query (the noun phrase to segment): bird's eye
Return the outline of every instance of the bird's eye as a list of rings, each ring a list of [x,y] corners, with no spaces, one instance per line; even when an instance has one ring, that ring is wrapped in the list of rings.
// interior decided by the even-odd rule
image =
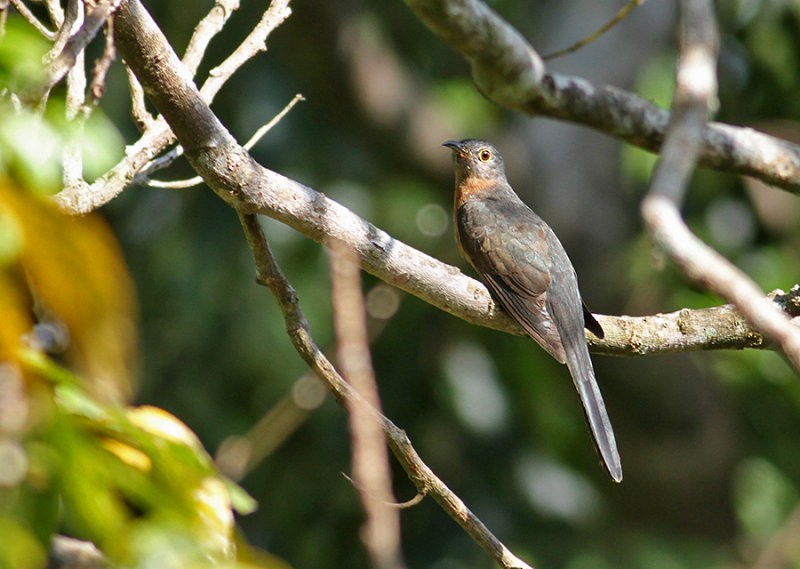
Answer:
[[[489,149],[483,148],[479,153],[479,159],[484,162],[488,162],[492,157],[492,153]]]

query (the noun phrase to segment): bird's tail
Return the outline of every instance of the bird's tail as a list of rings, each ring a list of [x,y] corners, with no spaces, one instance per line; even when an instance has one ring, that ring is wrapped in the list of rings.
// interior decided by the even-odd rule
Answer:
[[[612,427],[598,386],[596,381],[592,364],[586,345],[582,344],[573,350],[567,349],[567,364],[580,397],[586,419],[591,432],[595,445],[609,475],[615,482],[621,482],[623,477],[621,463]]]

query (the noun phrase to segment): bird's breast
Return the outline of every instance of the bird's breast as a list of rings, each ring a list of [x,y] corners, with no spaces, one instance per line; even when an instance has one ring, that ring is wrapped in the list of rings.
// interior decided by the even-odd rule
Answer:
[[[473,177],[468,177],[456,185],[455,200],[455,210],[460,209],[468,200],[485,196],[491,194],[493,187],[497,185],[497,181]]]

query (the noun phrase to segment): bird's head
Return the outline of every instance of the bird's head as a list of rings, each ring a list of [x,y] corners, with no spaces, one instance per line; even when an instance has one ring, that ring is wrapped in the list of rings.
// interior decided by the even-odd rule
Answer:
[[[485,141],[477,139],[465,139],[460,141],[448,140],[442,144],[453,151],[454,165],[457,178],[500,179],[506,178],[503,159],[493,145]]]

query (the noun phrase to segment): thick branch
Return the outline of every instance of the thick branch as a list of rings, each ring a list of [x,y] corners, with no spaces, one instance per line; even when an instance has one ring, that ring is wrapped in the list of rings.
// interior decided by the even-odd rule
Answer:
[[[137,2],[125,2],[116,17],[118,48],[145,87],[155,105],[169,120],[182,128],[181,137],[192,150],[186,153],[196,170],[219,195],[237,210],[264,214],[279,220],[320,243],[331,237],[345,242],[358,253],[363,268],[379,278],[471,323],[521,335],[523,331],[496,307],[483,284],[462,274],[459,269],[445,264],[397,240],[341,205],[308,187],[260,166],[239,146],[217,120],[197,92],[179,71],[181,65],[161,33]],[[636,326],[636,336],[657,338],[659,342],[647,350],[647,354],[725,347],[761,346],[751,330],[734,339],[738,328],[716,327],[719,336],[686,336],[676,326],[674,335],[668,338],[646,318],[625,318],[624,329],[629,336],[632,326]],[[645,353],[642,348],[634,348],[612,339],[626,336],[612,334],[605,343],[592,338],[594,350],[610,353],[630,355]],[[169,94],[182,92],[187,99],[176,99]],[[219,129],[215,134],[207,135],[209,129]],[[161,68],[156,68],[154,60],[160,61]]]
[[[540,57],[518,32],[479,0],[458,0],[445,2],[412,0],[408,2],[426,24],[450,45],[458,45],[461,52],[471,64],[475,82],[484,94],[503,105],[515,108],[519,92],[535,91],[542,78],[544,67]]]
[[[657,152],[661,147],[669,121],[669,113],[638,96],[610,86],[593,84],[585,79],[557,74],[545,74],[539,82],[533,80],[540,72],[540,60],[533,49],[514,28],[504,21],[479,0],[404,0],[425,24],[471,63],[476,84],[483,93],[505,107],[535,116],[547,116],[588,126],[650,151]],[[797,193],[800,189],[800,146],[750,129],[714,123],[704,126],[698,163],[702,166],[756,177],[768,183]],[[489,54],[477,59],[475,53]]]
[[[592,352],[611,355],[639,356],[705,350],[759,348],[765,347],[764,337],[752,330],[744,319],[731,304],[696,310],[684,309],[672,313],[638,317],[622,316],[618,317],[595,315],[606,333],[602,341],[591,334],[586,335]]]

